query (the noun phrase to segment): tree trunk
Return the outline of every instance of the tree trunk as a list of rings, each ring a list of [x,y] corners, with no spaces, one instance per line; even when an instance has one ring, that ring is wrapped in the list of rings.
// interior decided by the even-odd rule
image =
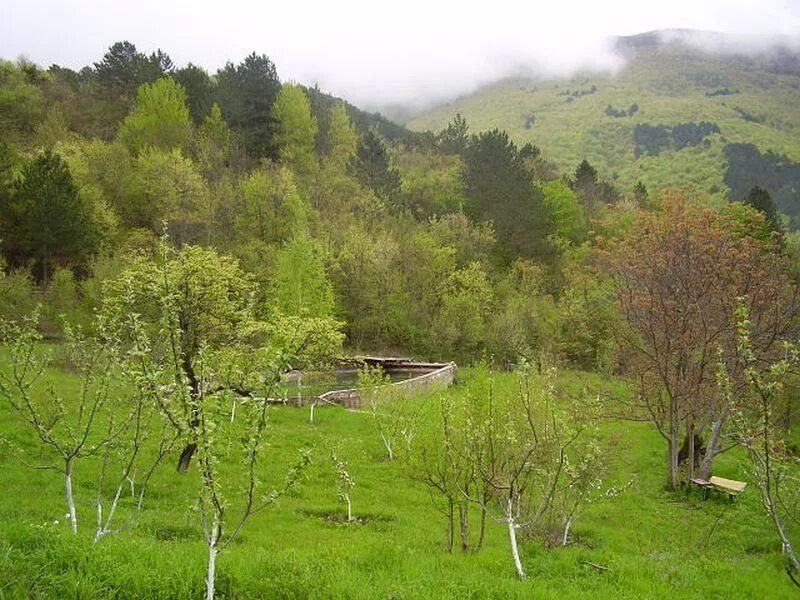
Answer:
[[[719,447],[721,433],[724,422],[724,417],[721,417],[713,423],[710,437],[702,460],[699,469],[698,476],[703,479],[707,480],[710,478],[714,459]]]
[[[680,480],[679,475],[679,462],[678,458],[679,450],[678,436],[676,431],[670,438],[668,442],[668,463],[669,467],[668,472],[667,486],[669,490],[674,490],[678,488]]]
[[[216,558],[218,553],[217,546],[219,531],[219,524],[215,517],[214,524],[212,528],[211,536],[208,541],[209,549],[209,553],[207,571],[207,577],[206,581],[207,587],[206,600],[214,600],[214,595]]]
[[[572,525],[573,517],[570,516],[566,519],[563,536],[562,543],[563,546],[567,546],[568,542],[569,533]]]
[[[687,428],[688,452],[688,461],[689,466],[688,471],[688,478],[690,479],[694,478],[695,468],[696,468],[695,461],[695,440],[694,423],[690,418]]]
[[[461,541],[461,548],[463,552],[467,552],[470,547],[469,515],[469,505],[461,501],[459,504],[459,514]]]
[[[65,484],[66,498],[68,506],[70,526],[73,534],[77,534],[77,518],[72,487],[72,480],[73,462],[74,458],[71,458],[66,461],[65,470]]]
[[[383,434],[381,434],[382,439],[387,450],[389,460],[394,460],[394,454],[392,448],[391,441],[388,437]]]
[[[475,548],[476,552],[477,551],[481,550],[484,542],[485,536],[485,532],[486,518],[487,512],[485,508],[481,507],[480,529],[478,542]]]
[[[516,536],[516,525],[513,516],[508,515],[507,520],[510,541],[513,558],[517,573],[520,578],[525,578],[526,576],[520,560]]]
[[[668,441],[668,476],[667,485],[668,489],[673,490],[677,489],[680,483],[679,462],[679,449],[680,427],[677,411],[677,401],[673,398],[670,399]]]
[[[189,443],[184,449],[181,454],[177,468],[178,473],[185,473],[188,469],[191,460],[197,448],[197,443]]]
[[[448,552],[452,553],[454,545],[454,502],[452,498],[448,498],[448,536],[447,540],[448,548]]]

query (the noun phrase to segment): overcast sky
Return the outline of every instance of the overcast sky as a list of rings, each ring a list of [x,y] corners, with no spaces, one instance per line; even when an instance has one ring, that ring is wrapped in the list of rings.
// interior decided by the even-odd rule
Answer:
[[[461,1],[411,0],[388,2],[377,0],[260,0],[248,2],[240,0],[0,0],[0,56],[11,60],[23,55],[44,66],[55,63],[76,68],[97,61],[114,41],[129,40],[144,52],[164,48],[178,65],[193,62],[213,71],[230,59],[236,63],[252,51],[266,54],[276,63],[281,79],[314,84],[362,105],[440,101],[471,90],[481,84],[527,69],[566,74],[579,67],[614,68],[620,64],[605,45],[608,36],[633,34],[662,28],[691,28],[761,36],[781,35],[800,40],[800,0],[674,0],[654,2],[647,0],[503,0]]]

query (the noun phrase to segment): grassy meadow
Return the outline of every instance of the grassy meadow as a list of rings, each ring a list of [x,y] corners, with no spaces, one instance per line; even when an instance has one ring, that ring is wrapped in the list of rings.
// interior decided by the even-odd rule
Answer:
[[[314,455],[296,495],[288,496],[247,523],[240,538],[220,556],[217,568],[217,598],[791,598],[798,593],[783,572],[784,559],[754,489],[748,488],[735,503],[663,491],[665,446],[650,423],[607,418],[598,423],[611,463],[603,487],[626,487],[618,496],[593,503],[575,523],[573,544],[548,550],[538,539],[524,539],[521,549],[527,580],[516,579],[504,525],[488,521],[485,547],[478,553],[445,552],[445,518],[436,508],[426,486],[412,477],[402,460],[389,461],[370,415],[329,406],[317,409],[313,425],[306,408],[274,408],[260,474],[266,488],[278,485],[301,447],[310,447]],[[195,505],[196,464],[185,477],[174,473],[175,455],[156,473],[140,514],[119,532],[92,543],[98,461],[85,460],[77,466],[75,489],[79,523],[77,538],[68,530],[62,477],[58,472],[33,470],[21,464],[5,444],[0,452],[0,598],[202,598],[207,554]],[[579,372],[563,372],[557,383],[560,393],[599,395],[613,414],[625,403],[629,388],[624,381]],[[328,450],[334,445],[356,483],[351,495],[356,523],[344,524]],[[35,463],[41,450],[6,404],[0,405],[0,432]],[[723,477],[744,478],[740,457],[735,451],[721,455],[715,472]],[[52,374],[66,394],[76,389],[74,376],[61,372]],[[461,369],[458,383],[447,393],[459,396],[470,382],[471,369]],[[135,500],[125,492],[117,525],[125,523]],[[512,375],[498,374],[498,389],[513,390]],[[422,396],[408,401],[428,407],[435,398]]]

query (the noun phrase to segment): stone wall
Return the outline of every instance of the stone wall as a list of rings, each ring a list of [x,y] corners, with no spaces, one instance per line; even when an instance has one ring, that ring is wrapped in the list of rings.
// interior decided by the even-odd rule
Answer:
[[[457,371],[457,365],[453,362],[443,364],[439,363],[435,364],[428,363],[423,364],[407,362],[401,366],[405,369],[412,369],[418,366],[433,369],[415,377],[400,381],[391,384],[393,393],[401,397],[408,397],[445,389],[454,382]],[[314,402],[318,404],[334,404],[353,409],[361,408],[365,401],[360,397],[358,389],[347,389],[330,391],[315,398],[301,398],[289,400],[289,404],[297,406],[310,404]]]

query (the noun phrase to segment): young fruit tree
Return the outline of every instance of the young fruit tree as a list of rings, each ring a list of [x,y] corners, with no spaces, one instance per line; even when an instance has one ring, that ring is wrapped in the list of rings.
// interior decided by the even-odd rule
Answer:
[[[564,460],[563,475],[555,492],[548,521],[548,545],[554,545],[551,534],[557,534],[557,543],[562,546],[568,545],[573,525],[587,507],[608,494],[603,494],[601,488],[607,467],[606,452],[601,448],[596,438],[584,435],[581,440],[572,445]]]
[[[795,548],[797,524],[800,520],[800,480],[797,469],[797,458],[787,447],[780,416],[776,412],[778,397],[792,368],[800,364],[800,347],[786,343],[783,358],[770,363],[760,362],[753,349],[752,334],[753,323],[744,300],[740,298],[737,312],[739,340],[735,355],[744,376],[745,387],[737,389],[730,375],[725,361],[720,359],[717,366],[717,377],[721,392],[731,405],[731,420],[734,439],[745,449],[749,460],[751,480],[758,488],[764,508],[772,522],[784,553],[788,559],[787,572],[794,583],[800,588],[800,560]]]
[[[236,261],[211,250],[187,246],[175,251],[163,240],[157,258],[139,257],[108,286],[104,311],[115,316],[120,338],[126,341],[137,358],[140,381],[184,445],[178,470],[185,473],[193,456],[197,456],[199,475],[197,505],[208,550],[206,585],[208,599],[214,598],[217,556],[234,541],[247,521],[294,487],[310,457],[305,450],[289,469],[283,483],[265,493],[258,477],[262,464],[270,404],[276,397],[282,374],[295,362],[311,363],[337,354],[342,340],[336,321],[309,317],[275,318],[268,322],[260,318],[268,312],[255,306],[256,289],[254,281],[240,269]]]
[[[393,461],[400,452],[404,455],[408,453],[417,434],[419,411],[413,403],[405,402],[401,392],[396,386],[392,385],[391,377],[383,371],[382,367],[367,367],[358,372],[358,386],[359,396],[367,402],[368,409],[386,450],[388,459]]]
[[[515,376],[516,391],[496,385],[494,377],[487,373],[478,378],[468,400],[464,455],[475,466],[484,486],[490,490],[489,501],[470,496],[463,490],[465,497],[485,508],[492,519],[506,526],[512,555],[517,574],[521,579],[526,576],[519,553],[518,532],[537,524],[551,503],[564,469],[566,452],[580,434],[581,428],[570,419],[569,412],[556,397],[552,381],[554,375],[551,371],[540,375],[524,364]]]
[[[485,507],[489,500],[490,488],[484,485],[475,464],[467,458],[464,446],[466,412],[458,392],[451,390],[444,393],[425,407],[429,411],[422,414],[418,439],[409,457],[409,466],[412,476],[429,487],[432,501],[436,507],[446,518],[446,545],[448,553],[454,550],[457,522],[460,535],[460,545],[463,552],[480,550],[483,546],[487,513]],[[466,497],[481,499],[477,504],[479,511],[479,524],[477,541],[472,539],[471,528],[472,505]]]
[[[355,484],[355,482],[349,472],[347,462],[339,458],[335,450],[331,448],[331,459],[333,468],[337,478],[337,494],[339,501],[346,505],[347,523],[353,522],[350,493]]]
[[[720,212],[675,196],[666,196],[658,212],[638,212],[632,230],[599,253],[612,282],[626,325],[619,330],[628,370],[637,377],[638,397],[667,444],[668,488],[675,489],[683,479],[710,477],[715,456],[725,448],[725,427],[729,419],[729,406],[715,385],[715,367],[718,347],[723,346],[730,374],[738,384],[742,381],[731,358],[737,342],[734,318],[735,298],[744,295],[753,322],[753,351],[760,357],[768,357],[788,335],[799,305],[788,276],[789,261],[770,240],[762,214],[734,204]],[[684,459],[687,465],[682,478],[681,467]]]
[[[125,353],[102,319],[98,318],[94,324],[96,335],[90,336],[65,325],[65,339],[58,354],[46,346],[38,329],[38,314],[21,322],[0,322],[0,337],[9,364],[0,370],[0,394],[35,434],[40,446],[40,456],[48,456],[45,464],[29,464],[18,447],[21,461],[32,468],[59,472],[63,474],[69,525],[74,534],[79,530],[74,485],[75,468],[87,460],[101,458],[101,473],[96,495],[97,523],[95,541],[112,532],[111,526],[124,484],[132,483],[135,469],[142,460],[142,449],[150,436],[149,431],[155,411],[148,398],[130,382],[124,367]],[[108,504],[108,514],[103,517],[104,485],[106,477],[115,478],[114,493]],[[106,473],[112,463],[116,467],[112,476]],[[141,485],[139,507],[147,483]],[[150,475],[158,462],[148,468]]]

